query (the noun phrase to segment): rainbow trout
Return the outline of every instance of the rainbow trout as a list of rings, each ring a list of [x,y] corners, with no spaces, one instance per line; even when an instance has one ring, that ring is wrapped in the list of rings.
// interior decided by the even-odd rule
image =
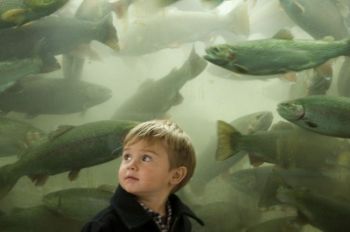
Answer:
[[[38,19],[42,17],[47,16],[58,10],[60,8],[69,1],[67,0],[0,0],[0,29],[9,27],[18,26],[30,21]]]
[[[206,49],[205,59],[214,64],[237,73],[253,75],[270,75],[284,73],[291,71],[300,71],[316,67],[333,58],[350,54],[350,39],[346,39],[335,41],[315,40],[301,40],[279,39],[272,38],[266,39],[246,41],[231,45],[229,44],[224,44],[210,47]]]
[[[288,101],[278,104],[277,110],[280,116],[289,121],[301,127],[314,132],[326,135],[346,138],[350,138],[350,99],[345,97],[325,96],[310,96]]]
[[[21,155],[21,159],[14,163],[0,167],[0,198],[4,197],[13,187],[21,176],[28,176],[37,185],[43,185],[49,176],[69,171],[69,179],[74,180],[78,175],[80,169],[96,165],[118,158],[122,147],[122,142],[123,138],[130,129],[136,125],[136,122],[126,121],[117,121],[107,120],[88,123],[78,126],[66,126],[60,127],[47,138],[43,140],[40,144],[30,147]]]

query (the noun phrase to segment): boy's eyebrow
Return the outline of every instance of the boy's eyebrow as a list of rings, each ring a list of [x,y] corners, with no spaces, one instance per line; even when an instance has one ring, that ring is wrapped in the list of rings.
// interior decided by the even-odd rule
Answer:
[[[145,152],[149,152],[158,156],[159,156],[159,154],[153,150],[149,149],[142,149],[141,151]],[[127,151],[130,150],[129,147],[125,147],[123,150],[123,151]]]

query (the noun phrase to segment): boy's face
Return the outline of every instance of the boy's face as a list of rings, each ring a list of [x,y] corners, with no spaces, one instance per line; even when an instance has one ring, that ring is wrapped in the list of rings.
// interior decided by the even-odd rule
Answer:
[[[119,170],[119,183],[126,191],[139,197],[148,196],[164,196],[169,194],[173,186],[172,178],[176,169],[170,170],[170,167],[168,153],[162,143],[158,142],[150,143],[142,139],[140,140],[126,145],[123,150],[122,161]]]

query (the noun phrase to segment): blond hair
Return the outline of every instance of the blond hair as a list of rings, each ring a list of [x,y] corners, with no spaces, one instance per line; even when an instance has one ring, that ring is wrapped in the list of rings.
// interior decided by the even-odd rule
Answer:
[[[165,146],[168,152],[170,166],[170,170],[183,166],[187,168],[187,173],[185,177],[179,184],[175,186],[172,192],[176,192],[186,184],[190,179],[193,175],[196,163],[195,151],[190,138],[177,124],[169,120],[151,120],[139,124],[132,128],[126,136],[123,143],[123,147],[130,143],[134,143],[140,140],[145,140],[149,142],[162,142]]]

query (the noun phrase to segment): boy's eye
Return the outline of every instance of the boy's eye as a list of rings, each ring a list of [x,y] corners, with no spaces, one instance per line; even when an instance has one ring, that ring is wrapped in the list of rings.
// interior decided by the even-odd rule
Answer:
[[[142,157],[142,161],[148,162],[152,160],[152,157],[148,155],[143,155]]]
[[[130,160],[131,158],[132,157],[128,154],[124,154],[123,156],[123,160]]]

